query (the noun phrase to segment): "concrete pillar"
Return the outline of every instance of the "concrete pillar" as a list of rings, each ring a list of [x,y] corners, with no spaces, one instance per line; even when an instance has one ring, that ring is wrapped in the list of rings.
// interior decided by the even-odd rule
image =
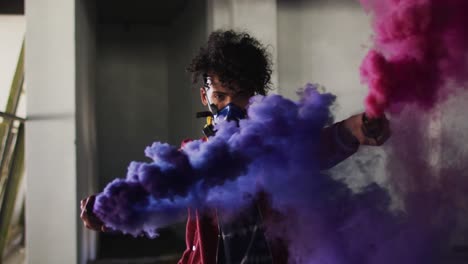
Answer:
[[[75,0],[26,0],[26,55],[27,111],[28,121],[26,127],[26,166],[27,188],[26,213],[26,233],[27,263],[36,264],[72,264],[77,262],[77,211],[78,202],[76,196],[76,160],[75,133],[76,129],[75,106]]]

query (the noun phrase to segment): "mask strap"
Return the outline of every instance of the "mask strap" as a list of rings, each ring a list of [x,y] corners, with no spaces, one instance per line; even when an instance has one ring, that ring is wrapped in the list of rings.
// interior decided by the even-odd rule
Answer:
[[[203,77],[204,84],[203,87],[205,90],[205,99],[207,100],[208,104],[209,111],[212,112],[213,115],[217,115],[219,110],[216,106],[216,105],[212,103],[208,95],[208,90],[210,89],[211,85],[211,77],[210,77],[206,74],[204,74]]]

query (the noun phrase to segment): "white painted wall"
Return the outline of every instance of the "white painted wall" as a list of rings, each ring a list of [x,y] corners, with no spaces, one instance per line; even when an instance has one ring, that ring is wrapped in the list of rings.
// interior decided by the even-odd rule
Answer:
[[[17,64],[25,32],[26,27],[25,23],[26,19],[24,15],[0,15],[0,56],[1,60],[0,65],[0,111],[5,111],[10,89]]]
[[[77,262],[77,210],[78,202],[76,198],[76,154],[75,141],[76,137],[75,98],[75,1],[51,0],[38,1],[34,0],[26,0],[26,77],[28,84],[27,114],[30,119],[26,126],[26,169],[27,177],[26,230],[27,262],[33,264],[72,264]]]
[[[336,114],[338,119],[346,117],[351,113],[363,110],[363,105],[362,101],[366,92],[366,88],[360,84],[359,73],[359,65],[367,50],[371,31],[368,18],[356,1],[352,0],[293,0],[208,0],[208,33],[217,29],[225,29],[246,30],[267,46],[272,55],[273,71],[272,79],[275,91],[290,98],[296,98],[296,91],[306,83],[311,82],[319,83],[325,86],[327,90],[339,96],[338,102],[340,106]]]
[[[360,63],[367,52],[370,44],[371,29],[368,18],[356,0],[256,0],[252,1],[242,0],[208,0],[208,33],[217,29],[225,29],[246,30],[267,46],[272,55],[274,67],[273,82],[276,92],[293,99],[297,98],[296,90],[308,82],[319,83],[329,91],[339,96],[337,102],[339,106],[336,112],[337,119],[342,119],[350,115],[363,110],[363,100],[368,88],[360,84],[359,69]]]
[[[280,93],[290,98],[297,98],[295,91],[307,82],[318,83],[324,86],[326,90],[338,96],[337,100],[338,108],[336,112],[336,119],[343,119],[354,113],[364,110],[363,100],[368,89],[360,83],[359,67],[363,58],[369,49],[371,30],[368,16],[363,11],[357,1],[351,0],[320,0],[316,1],[308,0],[298,0],[292,1],[278,0],[278,60]]]
[[[336,95],[335,121],[339,121],[353,115],[364,111],[364,99],[367,92],[367,87],[361,84],[359,70],[361,62],[371,45],[370,37],[372,33],[370,25],[370,19],[355,0],[278,0],[278,55],[279,93],[291,99],[297,99],[296,90],[309,82],[321,84],[327,91]],[[371,182],[376,181],[381,183],[385,181],[385,160],[386,156],[384,148],[370,147],[360,147],[359,151],[350,158],[340,164],[330,172],[336,177],[343,178],[352,188],[358,188]]]

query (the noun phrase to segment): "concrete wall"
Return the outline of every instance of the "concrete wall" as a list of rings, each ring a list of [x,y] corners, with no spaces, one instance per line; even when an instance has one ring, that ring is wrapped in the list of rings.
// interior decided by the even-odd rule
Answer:
[[[278,49],[277,41],[278,37],[277,22],[277,14],[278,10],[277,5],[277,0],[207,0],[207,21],[208,33],[214,30],[223,29],[232,29],[242,31],[246,31],[251,34],[267,47],[271,56],[273,73],[271,77],[273,92],[277,92],[278,82],[278,73],[277,69]]]
[[[75,1],[49,0],[40,1],[26,0],[26,77],[28,85],[27,113],[29,120],[26,126],[26,170],[27,182],[26,227],[27,262],[33,264],[76,264],[77,254],[77,210],[78,202],[76,198],[76,151],[75,142],[76,138],[75,101]]]
[[[101,25],[98,34],[97,104],[99,144],[101,167],[114,167],[114,169],[99,170],[103,184],[116,177],[122,176],[129,161],[143,158],[144,147],[155,141],[162,141],[177,145],[185,138],[200,138],[203,121],[195,119],[195,113],[203,109],[199,99],[198,90],[191,82],[191,76],[186,72],[186,68],[199,48],[206,40],[205,3],[198,1],[189,1],[184,10],[176,16],[171,24],[158,26],[142,25]],[[121,144],[132,145],[121,152],[115,149]]]
[[[99,157],[99,169],[100,189],[113,179],[119,177],[125,177],[128,164],[133,160],[145,160],[144,149],[154,141],[168,142],[168,72],[166,46],[165,29],[157,26],[143,25],[99,25],[97,45],[96,108]]]
[[[93,0],[80,0],[76,2],[76,138],[77,168],[77,188],[76,192],[78,201],[92,194],[97,192],[98,173],[97,156],[97,140],[96,117],[95,105],[96,101],[95,95],[96,91],[96,17],[96,8]],[[83,227],[80,220],[77,226],[78,245],[78,263],[87,263],[87,260],[94,259],[96,255],[96,232]],[[75,208],[79,211],[79,207]]]
[[[200,47],[206,42],[207,31],[206,22],[206,4],[202,1],[189,1],[183,12],[176,17],[169,27],[168,34],[169,43],[168,50],[169,84],[168,88],[169,100],[169,142],[174,145],[179,145],[182,140],[188,138],[197,139],[203,136],[202,130],[205,120],[195,118],[196,112],[205,110],[200,102],[199,89],[201,85],[192,84],[191,80],[191,76],[186,70],[192,59],[198,51]]]

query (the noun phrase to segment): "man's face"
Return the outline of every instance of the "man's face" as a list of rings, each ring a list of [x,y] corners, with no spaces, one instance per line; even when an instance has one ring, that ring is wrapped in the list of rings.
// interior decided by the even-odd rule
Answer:
[[[208,97],[211,104],[216,104],[217,109],[221,109],[230,103],[232,103],[241,108],[246,109],[250,98],[254,94],[246,93],[236,87],[236,91],[235,91],[224,86],[219,80],[218,76],[213,74],[214,75],[209,75],[211,82],[212,83],[208,82],[208,87],[204,87],[200,88],[201,101],[206,107],[209,103],[206,97]]]

